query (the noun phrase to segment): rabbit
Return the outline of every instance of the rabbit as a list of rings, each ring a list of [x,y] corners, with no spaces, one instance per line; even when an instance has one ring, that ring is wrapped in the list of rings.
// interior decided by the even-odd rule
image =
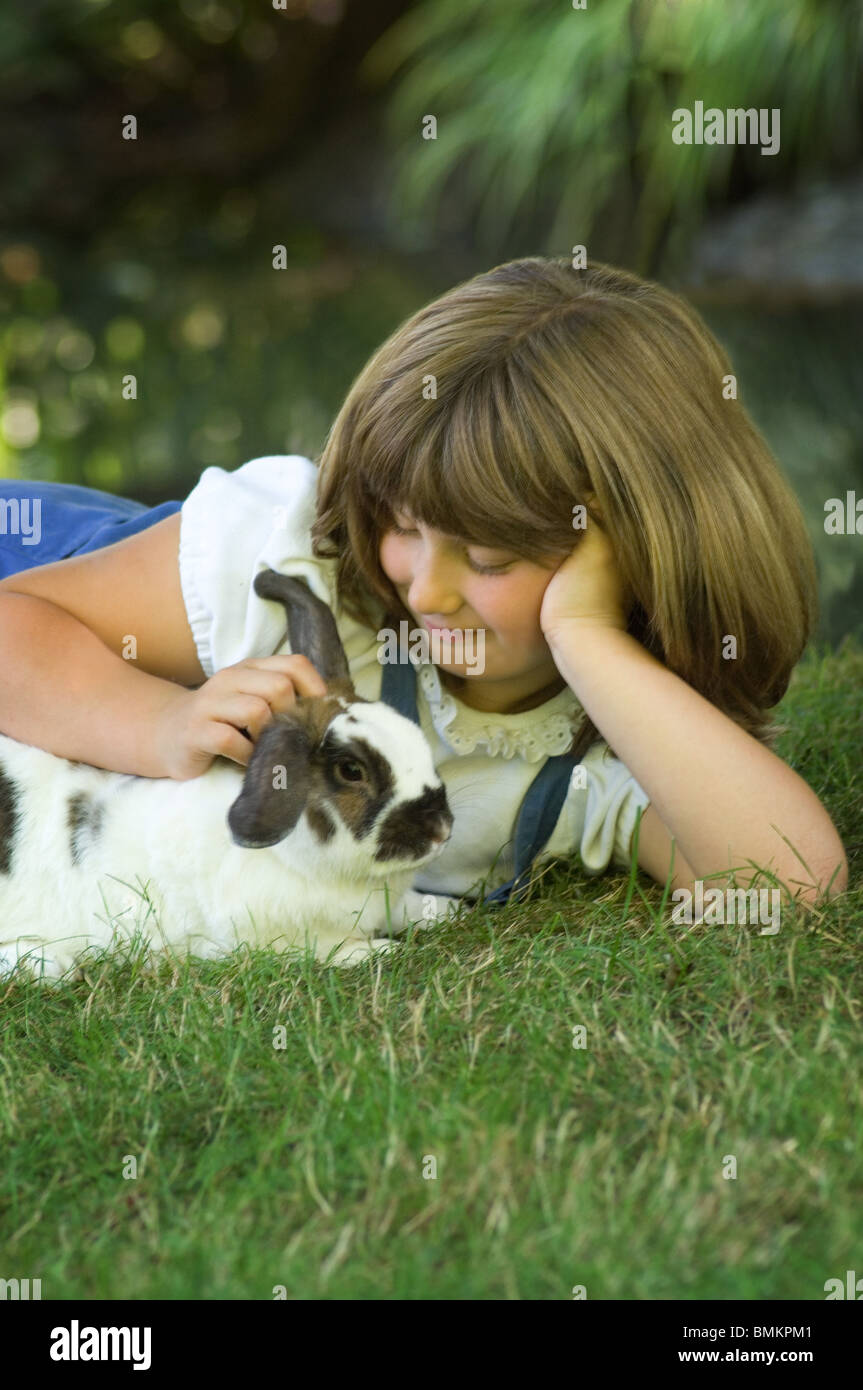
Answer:
[[[388,933],[420,918],[422,899],[410,886],[418,868],[438,856],[451,833],[453,817],[426,738],[412,721],[385,704],[357,697],[331,610],[301,581],[264,569],[253,580],[256,595],[285,604],[292,651],[306,654],[328,685],[325,697],[302,697],[263,729],[246,768],[219,758],[199,777],[185,782],[116,773],[61,758],[0,734],[0,975],[24,959],[48,981],[63,977],[86,946],[109,944],[113,926],[131,932],[139,922],[149,944],[204,958],[218,957],[243,942],[285,950],[304,947],[306,936],[318,960],[344,966],[393,949]]]

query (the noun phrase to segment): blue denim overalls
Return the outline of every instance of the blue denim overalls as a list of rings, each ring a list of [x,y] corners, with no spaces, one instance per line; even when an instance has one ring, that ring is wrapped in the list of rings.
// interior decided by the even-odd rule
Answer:
[[[169,501],[149,510],[142,504],[93,489],[70,484],[0,478],[0,579],[30,568],[96,550],[144,530],[182,507],[181,501]]]
[[[139,532],[181,509],[181,501],[169,501],[148,509],[143,504],[89,488],[72,485],[0,478],[0,579],[29,568],[96,550]],[[530,864],[551,837],[565,799],[575,762],[570,753],[547,757],[524,797],[517,818],[514,839],[515,876],[485,898],[484,906],[497,906],[523,896],[528,884]],[[415,669],[410,662],[383,665],[381,699],[418,724]]]

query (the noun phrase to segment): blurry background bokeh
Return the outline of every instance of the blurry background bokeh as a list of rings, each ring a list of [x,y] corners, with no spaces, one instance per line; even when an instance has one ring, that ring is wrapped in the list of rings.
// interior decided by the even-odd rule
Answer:
[[[858,0],[589,0],[582,11],[563,0],[26,0],[0,11],[0,495],[3,475],[84,483],[152,503],[185,496],[208,464],[232,468],[257,455],[295,451],[316,456],[353,377],[393,327],[437,294],[483,269],[524,254],[564,255],[581,242],[595,259],[630,267],[688,295],[732,356],[743,398],[801,499],[818,560],[824,641],[862,630],[863,535],[826,535],[824,501],[853,492],[863,501],[863,94],[863,11]],[[782,148],[772,157],[755,145],[676,145],[671,138],[671,112],[700,100],[707,107],[780,108]],[[120,383],[129,372],[137,378],[138,400],[123,400]],[[137,116],[138,140],[122,139],[123,116]],[[275,244],[287,247],[288,269],[271,267]],[[422,139],[423,117],[437,117],[437,140]]]

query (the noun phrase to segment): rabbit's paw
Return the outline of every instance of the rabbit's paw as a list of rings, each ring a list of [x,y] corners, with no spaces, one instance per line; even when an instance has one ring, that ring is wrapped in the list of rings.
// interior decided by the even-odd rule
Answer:
[[[388,938],[372,938],[361,940],[354,939],[346,941],[329,957],[328,964],[340,966],[352,966],[372,957],[391,952],[397,943]]]
[[[46,956],[40,945],[28,944],[27,938],[19,941],[4,943],[0,948],[0,977],[8,977],[19,967],[19,973],[37,978],[42,978],[46,983],[54,984],[62,974],[61,966],[51,958]]]
[[[415,930],[424,930],[451,919],[458,914],[460,905],[459,899],[430,893],[422,893],[410,888],[404,896],[400,923],[393,928],[394,932],[402,933],[411,924]]]

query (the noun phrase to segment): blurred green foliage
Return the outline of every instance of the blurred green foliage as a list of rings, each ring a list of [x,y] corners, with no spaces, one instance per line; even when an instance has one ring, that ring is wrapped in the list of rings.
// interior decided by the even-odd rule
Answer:
[[[270,241],[252,233],[256,198],[234,192],[225,204],[230,214],[196,225],[197,257],[185,250],[168,196],[147,202],[147,224],[173,227],[176,239],[156,245],[141,230],[122,223],[94,237],[88,251],[74,255],[39,238],[0,250],[0,270],[14,271],[18,283],[0,275],[0,362],[5,379],[0,436],[0,474],[79,482],[153,502],[185,495],[210,463],[230,468],[261,453],[316,453],[355,373],[413,301],[416,291],[398,265],[357,253],[350,257],[309,228],[294,224],[284,234],[289,268],[273,270]],[[123,385],[133,374],[136,397]]]
[[[424,0],[389,29],[365,58],[361,71],[373,87],[399,76],[386,104],[387,129],[399,158],[391,205],[422,236],[447,191],[458,190],[459,221],[473,216],[476,244],[490,253],[506,238],[530,235],[538,251],[563,255],[572,244],[602,239],[605,259],[619,260],[649,274],[673,231],[678,250],[694,235],[709,204],[761,186],[789,183],[806,171],[846,168],[861,155],[861,61],[863,57],[863,9],[857,0],[586,0],[586,9],[534,0]],[[777,155],[763,156],[756,145],[676,145],[671,138],[673,109],[692,108],[698,99],[708,108],[781,108],[781,145]],[[420,124],[427,113],[438,119],[437,138],[421,139]],[[618,246],[608,253],[610,222]]]

